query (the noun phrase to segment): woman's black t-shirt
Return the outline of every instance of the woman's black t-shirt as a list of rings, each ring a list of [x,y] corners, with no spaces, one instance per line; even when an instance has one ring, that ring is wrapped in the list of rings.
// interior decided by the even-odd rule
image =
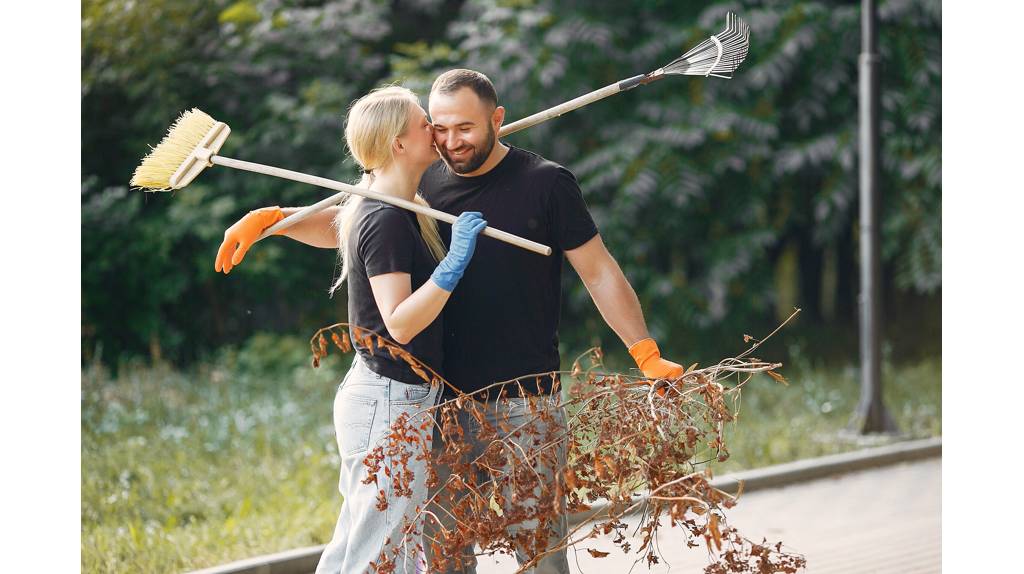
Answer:
[[[428,281],[437,264],[424,242],[414,213],[377,200],[363,199],[357,208],[347,242],[349,264],[348,277],[348,312],[350,324],[370,330],[391,339],[373,295],[368,278],[388,273],[401,272],[410,274],[412,292]],[[426,384],[423,378],[412,370],[407,362],[374,344],[372,352],[364,346],[350,327],[353,344],[359,354],[373,372],[409,384]],[[406,344],[400,346],[442,376],[443,340],[442,319],[440,315],[433,322]]]

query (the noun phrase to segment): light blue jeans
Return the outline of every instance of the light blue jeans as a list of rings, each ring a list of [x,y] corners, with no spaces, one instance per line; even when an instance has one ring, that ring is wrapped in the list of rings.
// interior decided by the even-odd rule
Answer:
[[[505,420],[513,429],[537,416],[530,413],[528,401],[534,401],[535,406],[550,411],[556,431],[565,432],[566,422],[564,410],[557,407],[559,395],[527,398],[511,398],[485,403],[485,421],[497,428],[499,420]],[[464,440],[471,444],[471,450],[465,454],[465,460],[473,460],[484,452],[489,443],[477,440],[480,423],[466,410],[460,409],[456,413],[456,419],[464,432]],[[527,572],[531,574],[569,574],[566,550],[562,549],[546,556]],[[555,453],[556,469],[540,463],[536,469],[546,484],[555,484],[555,473],[567,464],[564,440]],[[567,535],[567,519],[564,509],[564,500],[560,500],[562,511],[548,529],[548,548],[552,547]],[[535,435],[524,432],[520,437],[507,436],[508,439],[526,449],[535,448],[532,442]],[[450,568],[441,574],[476,574],[476,561],[475,557],[460,569]],[[451,472],[446,466],[438,464],[436,468],[440,486],[447,482]],[[445,529],[455,528],[454,522],[446,512],[435,512]],[[520,528],[530,529],[537,527],[537,520],[531,519],[509,529],[511,535]],[[424,528],[429,536],[437,538],[437,528],[429,518]],[[521,550],[516,551],[516,559],[521,566],[531,559]],[[435,435],[433,445],[434,452],[439,453],[444,447],[443,442]],[[489,479],[486,471],[479,471],[476,484],[485,484]],[[546,425],[535,421],[535,428],[541,436],[548,431]],[[424,544],[427,563],[431,561],[431,544]],[[461,551],[464,556],[473,556],[474,548],[466,548]],[[451,499],[440,495],[437,504]],[[509,468],[507,463],[500,471],[507,472]],[[506,500],[511,500],[510,493],[504,492]],[[539,495],[538,489],[534,489],[534,496]]]
[[[416,461],[415,452],[406,465],[415,474],[411,485],[412,497],[393,496],[391,478],[385,474],[384,467],[399,468],[386,456],[377,477],[377,484],[361,482],[369,475],[363,459],[378,445],[383,445],[392,424],[403,412],[409,415],[415,427],[419,426],[422,409],[432,406],[441,388],[404,383],[373,373],[357,355],[337,392],[334,404],[334,421],[339,452],[341,456],[339,490],[344,500],[332,539],[323,552],[315,574],[362,574],[370,570],[370,561],[379,562],[380,553],[386,549],[389,556],[394,556],[394,550],[403,537],[402,530],[404,519],[413,520],[416,506],[422,504],[426,496],[426,461]],[[396,559],[395,574],[415,574],[418,556],[415,548],[420,539],[414,539],[403,545],[403,550]],[[376,508],[379,489],[387,493],[388,507],[382,512]],[[425,439],[430,440],[430,431],[425,431]]]

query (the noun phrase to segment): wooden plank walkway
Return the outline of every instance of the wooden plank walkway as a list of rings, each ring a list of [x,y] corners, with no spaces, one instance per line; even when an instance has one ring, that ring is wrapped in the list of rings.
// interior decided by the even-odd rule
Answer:
[[[941,571],[941,457],[862,471],[746,494],[728,514],[730,523],[749,539],[783,540],[790,550],[804,554],[808,561],[807,574],[881,574],[937,573]],[[700,573],[708,563],[705,549],[687,549],[682,542],[682,531],[665,528],[658,538],[665,561],[649,570],[658,574]],[[636,555],[625,556],[609,542],[597,541],[586,546],[613,552],[607,558],[593,559],[583,547],[569,555],[572,573],[601,574],[623,574],[630,571]],[[515,572],[515,561],[509,557],[481,557],[478,574],[501,574]],[[642,562],[632,569],[638,574],[648,570]]]

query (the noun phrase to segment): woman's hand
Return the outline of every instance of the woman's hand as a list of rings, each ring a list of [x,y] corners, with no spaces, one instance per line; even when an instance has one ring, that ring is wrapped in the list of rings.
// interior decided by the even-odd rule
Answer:
[[[250,212],[225,231],[224,239],[218,251],[215,263],[215,271],[227,274],[235,266],[239,265],[248,250],[265,230],[285,217],[281,209],[275,206],[258,209]]]
[[[453,225],[451,242],[447,256],[440,262],[431,277],[435,284],[446,291],[452,292],[463,275],[475,250],[477,236],[487,225],[480,212],[464,212],[458,218]]]

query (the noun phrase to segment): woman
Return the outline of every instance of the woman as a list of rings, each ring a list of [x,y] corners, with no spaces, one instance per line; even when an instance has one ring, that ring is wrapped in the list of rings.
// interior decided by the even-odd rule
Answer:
[[[332,292],[347,278],[349,323],[387,335],[403,348],[442,375],[442,333],[440,313],[471,258],[477,235],[487,225],[478,212],[463,212],[453,226],[450,248],[446,256],[434,220],[376,200],[352,196],[342,207],[324,211],[281,233],[313,246],[339,248],[343,270]],[[334,418],[341,461],[339,489],[345,499],[333,537],[322,555],[316,574],[361,574],[386,551],[389,556],[402,539],[403,520],[413,518],[415,506],[425,500],[426,461],[409,460],[408,465],[413,472],[412,498],[389,496],[387,510],[377,510],[378,490],[391,494],[390,473],[377,472],[377,483],[363,484],[368,471],[363,463],[366,453],[387,436],[391,423],[405,412],[411,417],[432,404],[441,389],[427,385],[402,359],[393,359],[390,353],[365,349],[357,336],[351,338],[358,352],[335,397]],[[346,120],[345,137],[352,156],[365,171],[360,185],[381,193],[426,204],[416,193],[422,173],[438,156],[433,145],[432,127],[413,92],[402,87],[387,87],[374,91],[353,103]],[[262,231],[286,216],[285,209],[270,207],[251,212],[227,230],[214,269],[228,273]],[[416,553],[399,552],[395,572],[415,572]],[[407,551],[414,550],[417,539],[403,545]]]

